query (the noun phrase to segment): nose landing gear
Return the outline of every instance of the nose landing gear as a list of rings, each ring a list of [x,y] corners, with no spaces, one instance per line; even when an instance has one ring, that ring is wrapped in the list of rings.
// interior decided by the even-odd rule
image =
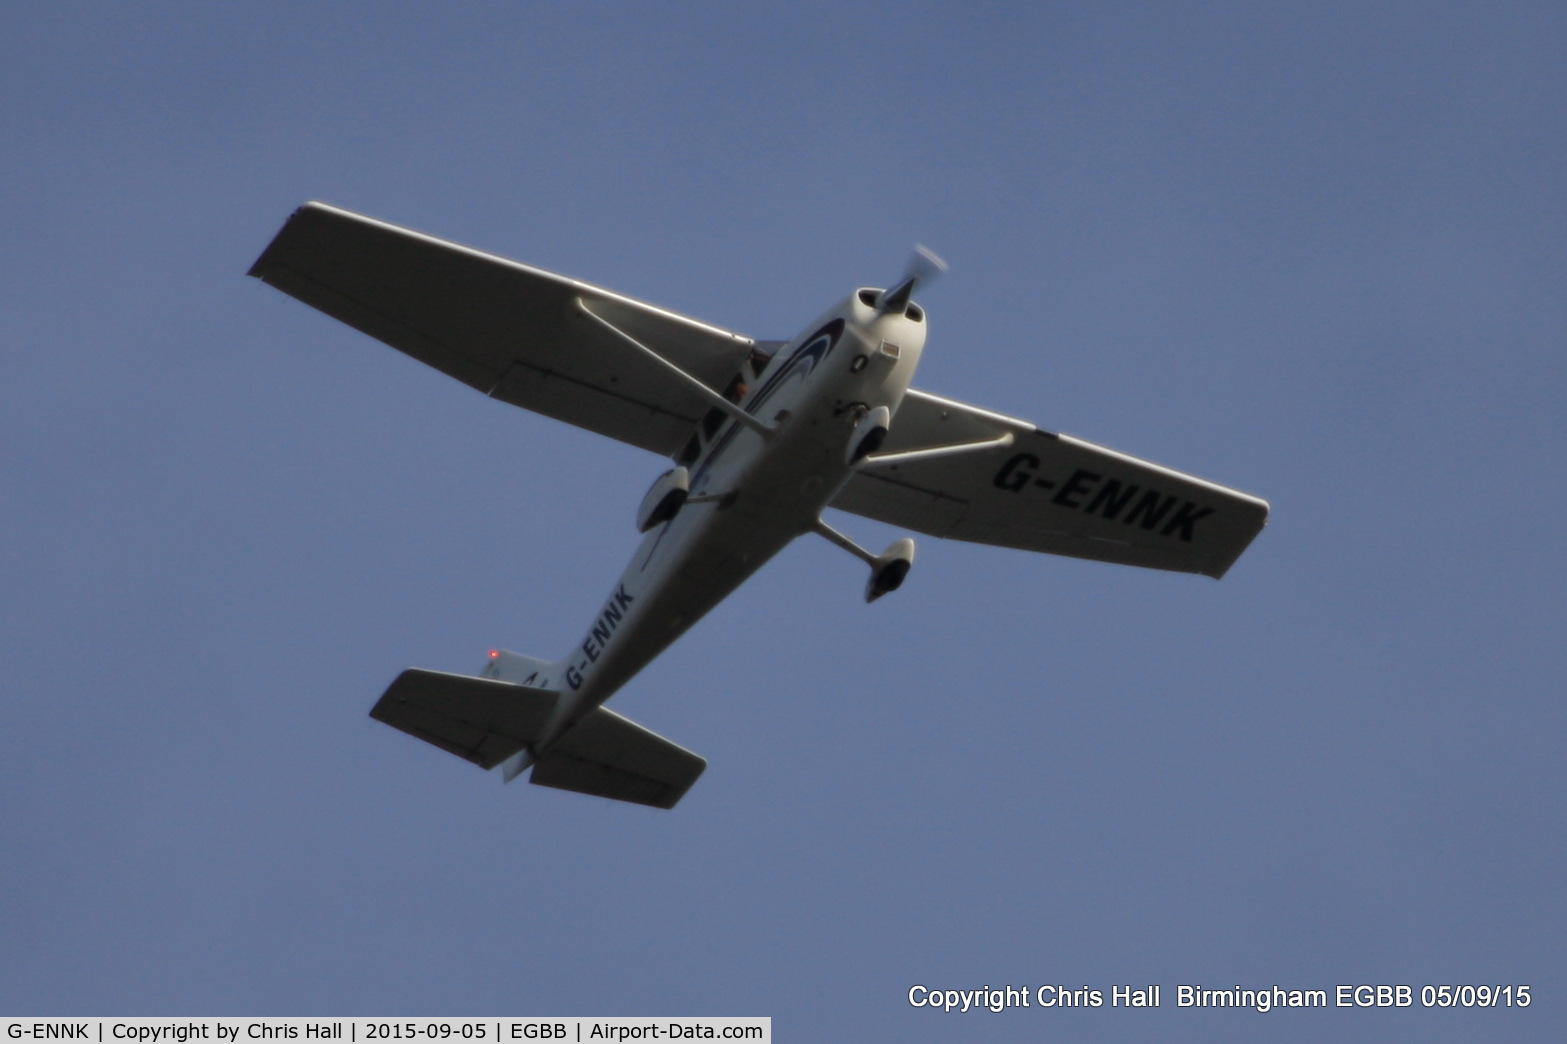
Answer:
[[[891,421],[890,410],[885,406],[879,406],[865,412],[856,425],[850,439],[846,453],[846,463],[855,464],[879,449],[887,435]]]

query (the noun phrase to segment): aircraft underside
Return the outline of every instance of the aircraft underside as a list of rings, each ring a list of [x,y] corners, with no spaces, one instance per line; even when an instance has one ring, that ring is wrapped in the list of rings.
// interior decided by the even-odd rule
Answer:
[[[937,536],[1221,577],[1265,524],[1268,506],[1257,498],[1023,422],[909,388],[926,341],[925,316],[912,291],[938,271],[933,255],[924,254],[890,290],[858,289],[787,343],[758,342],[594,287],[314,202],[297,210],[251,269],[251,274],[489,395],[666,455],[674,465],[654,482],[636,515],[643,540],[580,644],[554,662],[497,650],[479,677],[413,669],[401,673],[371,711],[373,717],[510,779],[530,769],[533,783],[658,807],[673,807],[707,767],[705,760],[602,706],[619,688],[797,536],[815,531],[868,564],[867,602],[900,586],[913,561],[913,540],[903,539],[876,556],[820,520],[827,505]]]

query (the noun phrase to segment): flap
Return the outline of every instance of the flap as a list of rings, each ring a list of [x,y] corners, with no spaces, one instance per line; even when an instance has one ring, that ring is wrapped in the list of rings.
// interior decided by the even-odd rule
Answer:
[[[491,396],[667,456],[676,452],[708,407],[689,388],[577,310],[576,300],[717,391],[741,368],[752,340],[592,286],[316,202],[296,211],[250,270],[251,275]]]
[[[1260,499],[1068,436],[1043,431],[1026,422],[910,389],[896,413],[888,437],[878,453],[868,459],[834,500],[833,507],[936,536],[1111,562],[1221,577],[1267,522],[1268,504]],[[893,455],[921,449],[997,440],[993,445],[959,454],[897,461]]]

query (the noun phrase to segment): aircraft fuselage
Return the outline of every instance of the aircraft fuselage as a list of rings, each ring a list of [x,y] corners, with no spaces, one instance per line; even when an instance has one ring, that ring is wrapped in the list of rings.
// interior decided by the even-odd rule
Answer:
[[[858,293],[825,314],[775,354],[759,376],[747,368],[740,377],[749,386],[738,404],[776,431],[767,437],[724,415],[699,424],[700,453],[690,465],[690,499],[673,518],[649,531],[581,643],[557,664],[548,684],[563,695],[542,747],[611,695],[793,539],[811,530],[821,512],[853,474],[847,447],[861,416],[880,405],[895,413],[917,367],[927,330],[918,308],[882,315]]]

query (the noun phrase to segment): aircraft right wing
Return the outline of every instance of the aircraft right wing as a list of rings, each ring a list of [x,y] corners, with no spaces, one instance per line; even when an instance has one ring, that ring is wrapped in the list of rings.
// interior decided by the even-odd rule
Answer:
[[[1263,500],[1068,436],[1040,430],[1030,423],[911,389],[906,393],[879,453],[869,456],[830,506],[935,536],[1221,578],[1266,523],[1269,505]],[[917,453],[954,447],[967,447],[959,453]]]
[[[313,201],[295,211],[248,274],[495,398],[566,421],[667,456],[677,451],[710,407],[694,391],[578,310],[579,303],[719,392],[756,347],[755,341],[599,288]]]

